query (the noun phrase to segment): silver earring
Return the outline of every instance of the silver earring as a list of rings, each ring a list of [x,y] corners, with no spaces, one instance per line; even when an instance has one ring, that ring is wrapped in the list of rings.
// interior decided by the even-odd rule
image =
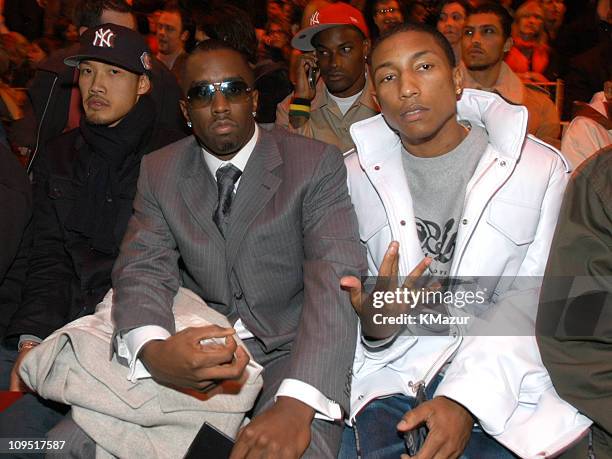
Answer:
[[[187,123],[186,123],[188,127],[188,128],[192,128],[192,124],[191,121],[187,121]]]
[[[252,114],[253,117],[256,117],[257,116],[257,112],[255,111],[253,111]]]

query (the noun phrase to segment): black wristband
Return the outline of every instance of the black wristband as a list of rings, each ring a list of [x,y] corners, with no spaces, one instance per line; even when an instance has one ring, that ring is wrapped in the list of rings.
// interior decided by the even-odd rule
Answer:
[[[291,104],[302,105],[310,106],[311,104],[311,100],[303,98],[299,98],[295,97],[291,99]]]

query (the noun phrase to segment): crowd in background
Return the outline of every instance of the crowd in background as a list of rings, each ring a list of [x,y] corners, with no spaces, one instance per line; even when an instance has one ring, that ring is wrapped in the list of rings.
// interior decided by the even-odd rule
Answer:
[[[136,17],[138,30],[146,36],[151,50],[179,79],[184,55],[198,42],[206,38],[219,38],[240,47],[256,70],[258,88],[262,93],[257,120],[266,123],[274,122],[276,107],[293,89],[298,51],[291,47],[291,37],[301,28],[308,24],[310,13],[330,0],[304,0],[184,1],[178,3],[159,0],[134,0],[131,7]],[[572,118],[574,100],[588,104],[594,94],[603,90],[603,83],[610,78],[610,9],[607,1],[530,0],[526,1],[500,1],[513,16],[512,32],[513,46],[505,54],[505,61],[522,81],[543,91],[556,102],[561,120],[568,121]],[[75,46],[79,37],[79,2],[75,0],[5,0],[0,18],[0,117],[9,142],[14,151],[24,154],[23,162],[35,146],[32,121],[27,120],[29,99],[25,90],[38,66],[51,54],[57,50]],[[452,44],[456,57],[460,62],[462,29],[468,9],[478,4],[478,0],[435,1],[415,0],[354,0],[352,4],[363,11],[373,39],[391,26],[405,20],[436,25]],[[559,91],[558,80],[563,81],[563,88]]]

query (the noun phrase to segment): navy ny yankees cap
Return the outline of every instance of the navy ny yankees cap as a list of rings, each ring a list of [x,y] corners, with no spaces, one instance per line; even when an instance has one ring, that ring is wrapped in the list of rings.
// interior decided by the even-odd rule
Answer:
[[[78,54],[65,59],[64,64],[75,68],[81,61],[88,60],[99,61],[120,67],[137,74],[149,74],[152,67],[150,50],[141,34],[131,29],[114,24],[103,24],[96,27],[90,28],[81,35]]]

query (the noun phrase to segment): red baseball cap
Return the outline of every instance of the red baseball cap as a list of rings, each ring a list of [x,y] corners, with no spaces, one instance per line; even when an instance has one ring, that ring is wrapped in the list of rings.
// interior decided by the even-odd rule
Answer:
[[[339,2],[327,6],[314,12],[310,19],[310,26],[296,33],[291,42],[293,47],[302,51],[313,51],[314,47],[311,42],[314,35],[324,30],[338,26],[351,25],[357,28],[367,37],[369,37],[368,29],[364,17],[360,11],[347,3]]]

